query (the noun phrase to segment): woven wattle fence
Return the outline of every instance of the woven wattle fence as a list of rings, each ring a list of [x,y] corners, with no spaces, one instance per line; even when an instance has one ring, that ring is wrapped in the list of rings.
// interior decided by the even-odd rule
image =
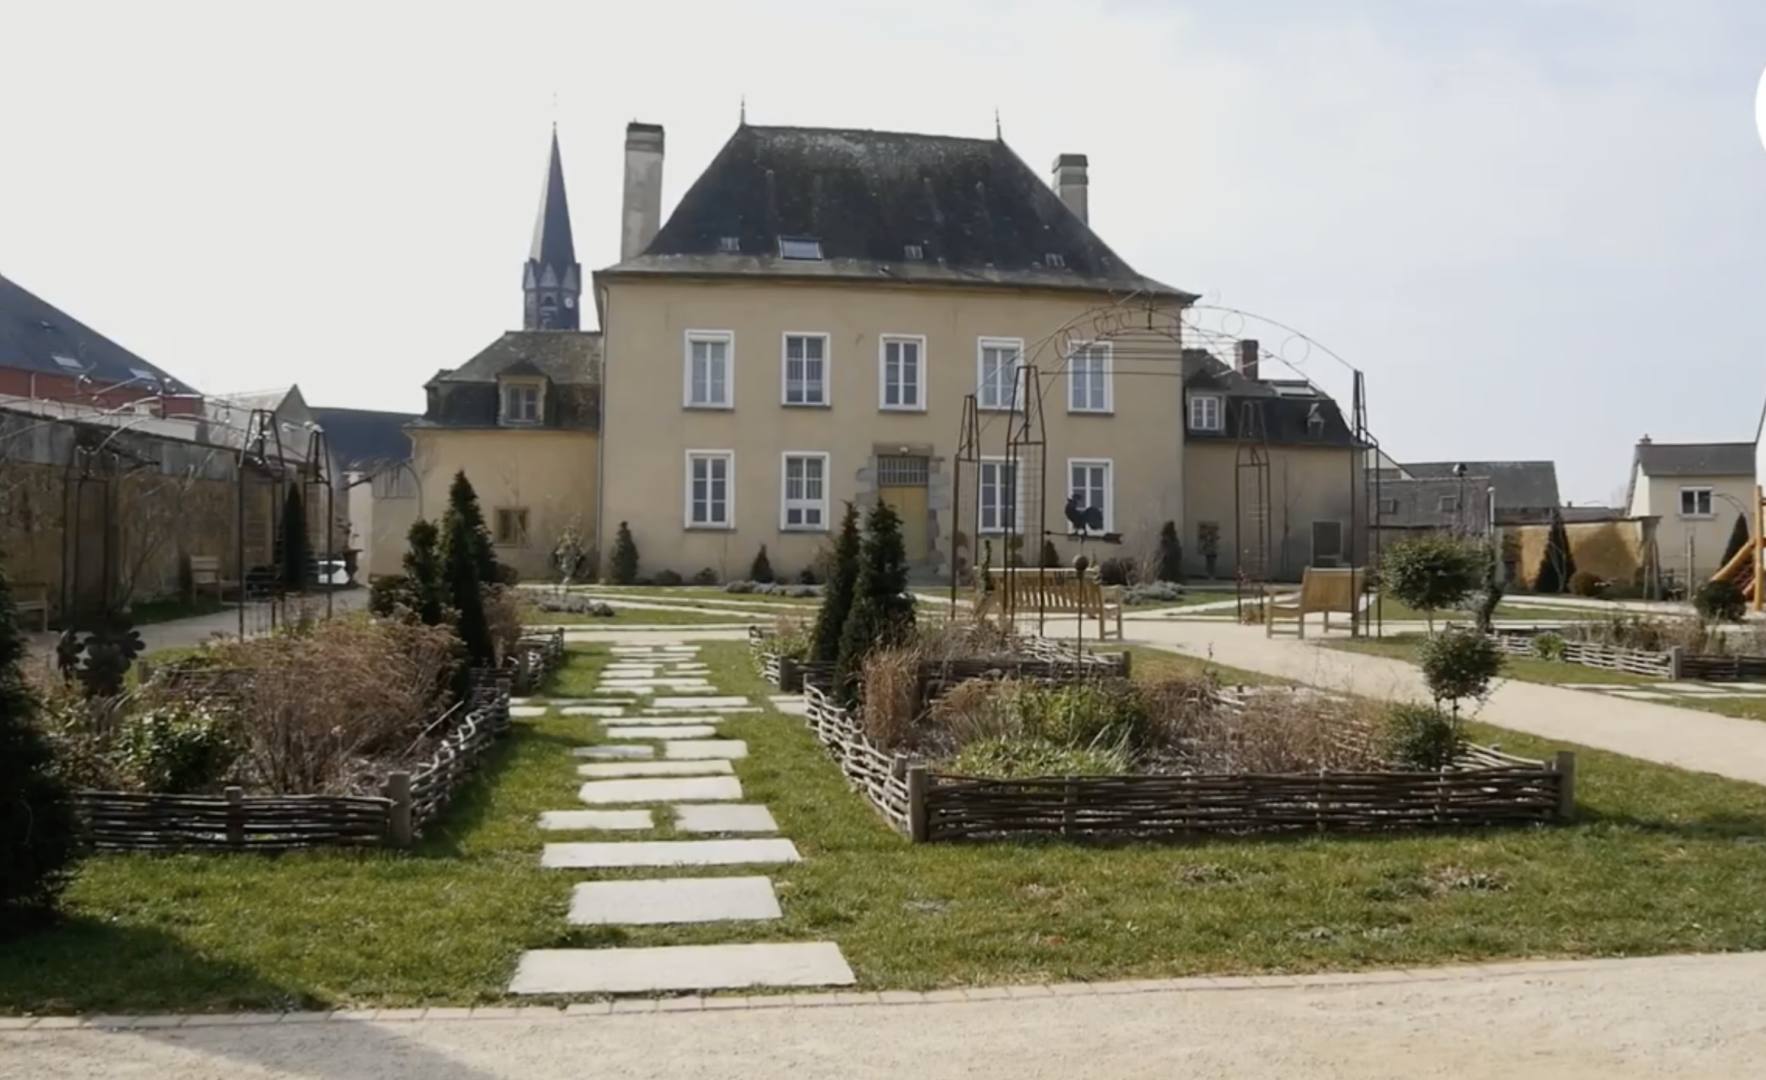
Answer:
[[[1451,768],[1438,771],[1370,770],[1272,774],[1141,774],[1001,780],[959,776],[892,752],[870,741],[856,715],[839,706],[824,681],[812,678],[805,685],[808,724],[849,781],[890,823],[916,841],[1007,839],[1052,835],[1072,839],[1166,839],[1218,835],[1400,831],[1528,825],[1569,818],[1573,814],[1575,754],[1561,751],[1552,763],[1518,757],[1487,747],[1468,745]]]

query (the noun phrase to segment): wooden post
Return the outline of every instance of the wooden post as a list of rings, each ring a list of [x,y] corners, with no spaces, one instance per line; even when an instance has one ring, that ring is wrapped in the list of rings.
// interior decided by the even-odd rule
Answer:
[[[1575,814],[1575,795],[1576,757],[1574,751],[1560,750],[1555,755],[1554,768],[1559,777],[1557,817],[1562,821],[1574,820]]]
[[[227,842],[230,848],[242,848],[244,844],[244,810],[243,805],[244,795],[243,788],[238,786],[229,786],[224,789],[224,796],[227,803],[226,822]]]
[[[1752,565],[1753,594],[1751,602],[1753,611],[1760,614],[1766,601],[1762,594],[1766,591],[1766,565],[1762,565],[1766,557],[1766,488],[1756,484],[1755,499],[1755,526],[1753,536],[1754,543]]]
[[[388,841],[395,847],[410,848],[414,841],[413,810],[411,788],[411,775],[408,771],[393,772],[388,776],[384,789],[386,797],[392,801],[389,813]]]
[[[1682,646],[1672,646],[1667,650],[1668,664],[1668,676],[1671,681],[1677,681],[1683,678],[1683,662],[1684,650]]]
[[[1078,791],[1073,777],[1069,775],[1064,778],[1063,797],[1062,836],[1071,836],[1076,830],[1077,816]]]
[[[909,838],[914,843],[927,842],[929,833],[926,802],[929,785],[929,775],[925,765],[912,765],[907,768],[908,812]]]

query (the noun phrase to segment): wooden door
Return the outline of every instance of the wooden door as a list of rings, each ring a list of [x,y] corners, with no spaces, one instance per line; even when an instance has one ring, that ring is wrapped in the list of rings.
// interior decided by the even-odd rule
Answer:
[[[904,456],[883,456],[878,459],[878,491],[880,499],[894,510],[900,518],[906,559],[911,564],[924,562],[929,556],[928,517],[928,479],[929,463],[926,457]]]

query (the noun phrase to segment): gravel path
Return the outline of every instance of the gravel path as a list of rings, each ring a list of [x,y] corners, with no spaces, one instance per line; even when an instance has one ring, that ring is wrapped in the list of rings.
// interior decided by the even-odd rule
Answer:
[[[1766,1057],[1766,1001],[1755,991],[1766,976],[1766,953],[1703,957],[1523,964],[1303,980],[1184,980],[1173,990],[1137,984],[971,991],[964,1000],[929,1000],[916,995],[831,995],[753,999],[762,1006],[706,1009],[698,998],[680,1002],[693,1011],[609,1014],[605,1004],[568,1014],[553,1008],[432,1011],[426,1018],[411,1014],[107,1031],[89,1029],[0,1031],[0,1077],[226,1080],[327,1077],[486,1080],[493,1078],[889,1078],[1209,1078],[1509,1078],[1750,1077]]]

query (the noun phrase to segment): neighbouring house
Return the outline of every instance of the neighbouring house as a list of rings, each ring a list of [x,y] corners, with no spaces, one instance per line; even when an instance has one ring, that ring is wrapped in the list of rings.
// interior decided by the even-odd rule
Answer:
[[[309,551],[314,558],[323,558],[328,551],[338,559],[350,544],[351,529],[347,483],[341,456],[322,426],[317,411],[308,405],[298,384],[276,389],[213,395],[204,402],[205,416],[219,439],[229,440],[236,448],[242,440],[255,437],[254,414],[265,419],[263,450],[264,457],[280,456],[292,482],[301,488]],[[309,465],[309,456],[322,445],[326,451],[318,468]],[[329,516],[331,533],[328,541],[324,524]],[[279,520],[280,505],[273,516]]]
[[[582,276],[575,254],[558,140],[555,130],[534,235],[522,276],[524,329],[503,334],[459,367],[439,372],[426,385],[426,411],[407,425],[422,514],[439,521],[446,508],[449,488],[457,472],[464,471],[476,491],[499,560],[527,579],[552,575],[552,552],[567,527],[591,537],[596,526],[601,414],[601,334],[579,330]],[[373,573],[393,572],[396,559],[375,557]]]
[[[1756,497],[1755,444],[1746,442],[1710,443],[1661,443],[1646,436],[1636,444],[1626,503],[1629,515],[1658,517],[1656,538],[1663,578],[1695,587],[1719,569],[1738,517],[1751,525]]]
[[[1351,544],[1357,518],[1364,532],[1371,514],[1361,490],[1365,456],[1334,400],[1306,379],[1271,378],[1260,371],[1260,348],[1256,340],[1237,341],[1232,365],[1203,350],[1185,349],[1184,547],[1186,568],[1192,576],[1232,577],[1243,566],[1249,577],[1295,581],[1308,566],[1333,567],[1367,559],[1366,544]],[[1264,514],[1269,528],[1266,570],[1257,571],[1260,527]]]
[[[1047,184],[1002,140],[858,130],[740,125],[661,224],[662,128],[636,122],[627,128],[620,262],[593,275],[606,357],[604,432],[618,451],[601,456],[599,550],[606,556],[618,523],[629,522],[645,575],[664,570],[742,578],[763,544],[776,571],[792,575],[813,563],[848,500],[864,508],[883,500],[900,513],[908,559],[920,578],[943,575],[953,562],[1004,564],[1003,537],[1043,521],[1063,560],[1082,549],[1062,513],[1071,496],[1124,538],[1121,549],[1087,545],[1092,556],[1149,554],[1164,520],[1184,520],[1185,441],[1180,336],[1136,327],[1171,327],[1194,296],[1139,274],[1088,227],[1088,159],[1063,153]],[[1043,407],[1042,448],[1015,466],[1007,460],[1007,435],[1024,365],[1037,367]],[[966,394],[977,395],[979,455],[956,484]]]
[[[343,478],[350,531],[347,545],[356,555],[356,581],[367,582],[377,575],[400,573],[408,529],[423,513],[420,484],[411,462],[411,439],[404,428],[419,419],[419,414],[341,407],[312,407],[312,413],[324,431]]]

